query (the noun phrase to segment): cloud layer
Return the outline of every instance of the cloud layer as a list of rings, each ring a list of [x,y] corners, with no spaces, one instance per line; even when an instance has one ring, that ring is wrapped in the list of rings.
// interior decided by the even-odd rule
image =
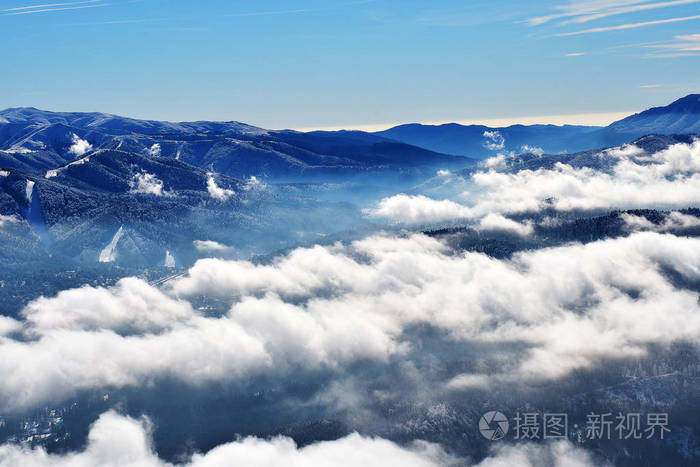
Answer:
[[[198,261],[186,276],[173,280],[162,290],[135,278],[124,279],[112,288],[84,287],[34,301],[23,312],[23,320],[5,323],[8,329],[22,328],[22,339],[0,336],[0,399],[4,410],[17,410],[70,397],[84,389],[143,385],[165,377],[196,385],[214,381],[245,381],[259,374],[282,378],[294,371],[321,369],[342,372],[355,362],[370,361],[380,364],[406,359],[417,340],[410,330],[420,325],[435,329],[446,343],[445,350],[461,343],[497,345],[485,358],[509,356],[501,365],[492,366],[489,373],[451,374],[444,382],[446,389],[457,389],[493,379],[525,384],[529,381],[564,377],[576,369],[592,368],[611,359],[645,356],[648,344],[666,345],[677,342],[697,342],[700,337],[700,315],[697,292],[677,287],[668,278],[669,271],[690,283],[700,280],[700,240],[644,231],[626,238],[519,253],[510,260],[498,260],[476,252],[453,256],[442,243],[419,234],[406,238],[370,237],[346,246],[300,248],[266,265],[209,258]],[[220,316],[204,316],[189,301],[202,296],[231,300],[230,310]],[[510,355],[500,345],[519,344],[520,352]]]
[[[596,156],[602,160],[611,158],[615,163],[611,171],[587,167],[577,168],[559,162],[551,169],[523,170],[513,173],[504,171],[506,158],[498,157],[487,160],[484,165],[488,170],[479,171],[472,175],[473,186],[460,197],[466,201],[463,205],[450,200],[434,200],[421,196],[398,195],[384,199],[374,208],[367,211],[370,216],[405,223],[440,222],[451,218],[462,219],[479,219],[492,213],[505,214],[536,212],[546,208],[562,211],[578,210],[651,208],[676,209],[695,205],[700,198],[700,140],[690,144],[677,144],[650,156],[636,146],[626,146],[605,151]]]
[[[352,434],[339,440],[319,442],[300,448],[290,438],[278,437],[267,440],[249,437],[220,445],[205,454],[196,453],[187,461],[178,465],[185,467],[237,466],[256,467],[375,466],[398,465],[408,467],[447,467],[455,465],[468,466],[468,462],[450,456],[437,445],[417,440],[405,448],[385,439]],[[158,458],[152,447],[150,422],[146,417],[138,420],[109,411],[101,415],[90,429],[87,444],[83,451],[60,454],[48,454],[41,448],[30,449],[22,446],[7,444],[0,446],[0,467],[113,467],[168,467],[174,465]],[[532,467],[542,465],[566,465],[572,467],[586,467],[596,465],[589,454],[567,442],[560,442],[542,445],[504,445],[492,451],[491,455],[479,463],[477,467]]]

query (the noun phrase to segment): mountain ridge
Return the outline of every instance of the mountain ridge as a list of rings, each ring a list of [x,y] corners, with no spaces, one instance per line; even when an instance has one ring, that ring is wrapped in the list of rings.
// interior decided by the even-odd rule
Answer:
[[[518,124],[505,127],[490,127],[483,125],[461,125],[454,122],[440,125],[427,125],[412,123],[397,126],[389,129],[374,133],[391,139],[450,154],[463,155],[476,158],[484,158],[499,153],[515,153],[528,152],[527,148],[541,149],[543,153],[575,152],[622,144],[649,134],[687,134],[700,132],[700,94],[690,94],[664,106],[654,107],[614,122],[606,127],[571,125],[524,125]],[[498,132],[503,139],[501,147],[489,146],[490,142],[484,132]]]

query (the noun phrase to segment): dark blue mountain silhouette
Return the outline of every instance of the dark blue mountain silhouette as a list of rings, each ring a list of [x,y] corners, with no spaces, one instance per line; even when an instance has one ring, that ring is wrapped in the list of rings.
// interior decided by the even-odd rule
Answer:
[[[618,121],[606,127],[535,125],[527,126],[519,125],[497,128],[476,125],[464,126],[455,123],[435,126],[416,124],[401,125],[375,134],[384,137],[440,152],[479,158],[489,157],[498,152],[519,154],[534,150],[552,154],[564,152],[568,153],[622,144],[649,134],[687,134],[700,132],[700,94],[691,94],[674,102],[668,106],[653,108]],[[485,145],[491,141],[483,134],[488,131],[500,133],[504,140],[504,147],[497,150],[491,150]]]

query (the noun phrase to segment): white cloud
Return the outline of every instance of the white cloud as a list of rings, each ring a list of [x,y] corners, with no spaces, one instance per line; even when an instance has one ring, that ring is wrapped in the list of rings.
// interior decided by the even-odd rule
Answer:
[[[495,130],[493,131],[486,131],[482,134],[486,140],[484,143],[485,147],[490,150],[502,150],[505,146],[505,140],[501,133]]]
[[[87,141],[82,139],[75,134],[72,134],[72,144],[69,148],[69,152],[75,156],[79,157],[92,150],[93,146]]]
[[[257,190],[261,190],[266,188],[266,185],[262,182],[256,177],[255,176],[251,176],[242,187],[245,191]]]
[[[594,466],[605,467],[611,464],[594,458],[585,450],[577,447],[570,442],[560,441],[546,444],[520,444],[514,445],[504,444],[496,445],[492,450],[490,456],[474,467],[538,467],[542,466],[565,467],[590,467]]]
[[[232,247],[225,245],[215,241],[209,240],[195,240],[193,243],[195,248],[198,252],[225,256],[235,253],[236,249]]]
[[[19,220],[17,217],[5,215],[0,215],[0,227],[3,227],[7,224],[15,224],[19,222]]]
[[[400,194],[381,200],[376,207],[365,211],[369,216],[377,218],[386,218],[394,221],[408,224],[432,222],[438,222],[447,220],[468,218],[472,217],[472,209],[449,200],[436,200],[420,195],[415,196],[403,194]]]
[[[209,173],[207,180],[207,188],[208,192],[211,197],[221,201],[224,201],[235,194],[234,190],[228,189],[220,188],[217,184],[212,173]]]
[[[696,3],[700,0],[673,0],[658,2],[650,2],[642,0],[601,0],[585,1],[575,0],[567,3],[558,5],[554,7],[556,12],[543,16],[531,18],[527,21],[531,26],[537,26],[555,20],[571,18],[559,23],[561,25],[566,25],[574,23],[583,23],[607,17],[655,9],[677,6],[687,4]]]
[[[175,464],[184,467],[243,466],[250,467],[296,467],[355,466],[380,467],[391,465],[410,467],[431,467],[468,466],[470,462],[450,456],[439,445],[416,440],[405,448],[383,438],[367,437],[354,433],[336,440],[318,442],[299,448],[292,439],[280,436],[269,439],[247,437],[220,445],[205,453],[196,453],[183,463]],[[148,418],[135,419],[110,411],[102,414],[90,428],[87,444],[82,451],[50,455],[43,448],[6,444],[0,446],[0,467],[30,466],[35,467],[120,467],[124,466],[143,467],[175,467],[156,456],[151,437],[153,426]],[[532,467],[546,465],[577,467],[592,467],[600,464],[588,452],[565,441],[543,444],[502,444],[493,448],[489,456],[474,467]]]
[[[163,190],[164,185],[162,180],[158,179],[155,174],[150,174],[145,172],[141,172],[134,175],[133,179],[130,183],[131,188],[129,193],[136,194],[148,194],[156,196],[169,196],[172,194]]]
[[[521,145],[521,150],[525,153],[531,153],[540,156],[544,154],[544,150],[542,148],[534,146],[524,145],[522,147]]]
[[[664,58],[668,58],[700,55],[700,34],[683,35],[675,36],[674,40],[664,43],[644,45],[642,47],[653,50],[649,57]],[[660,87],[660,85],[648,85],[640,87],[645,88]]]
[[[700,218],[674,211],[666,215],[662,224],[656,225],[644,217],[634,215],[627,213],[622,214],[622,218],[630,231],[644,231],[667,232],[675,230],[696,227],[700,226]]]
[[[160,156],[161,154],[161,145],[158,143],[154,143],[147,151],[147,153],[151,156]]]
[[[690,145],[678,144],[651,156],[644,156],[639,148],[628,146],[609,151],[601,157],[610,156],[619,159],[610,173],[589,168],[575,168],[559,163],[552,169],[524,170],[514,173],[501,173],[494,170],[476,173],[472,178],[481,191],[472,197],[474,202],[473,211],[477,214],[493,212],[507,213],[539,210],[544,199],[551,199],[549,206],[559,210],[584,209],[656,207],[663,208],[678,208],[694,205],[700,197],[700,141]]]
[[[20,331],[22,327],[22,323],[21,322],[10,317],[0,315],[0,336],[6,336],[11,333]]]
[[[522,236],[526,236],[532,234],[534,230],[532,223],[521,223],[507,218],[499,214],[491,213],[481,219],[478,228],[480,230],[497,230],[511,232]]]
[[[103,7],[108,5],[108,3],[98,3],[99,0],[88,0],[86,1],[49,4],[43,4],[30,6],[18,7],[0,10],[0,12],[4,12],[0,16],[7,16],[26,15],[51,12],[75,10],[81,9]]]
[[[186,276],[170,281],[162,291],[136,278],[124,279],[111,288],[85,287],[34,301],[23,311],[22,331],[29,339],[0,338],[0,410],[24,408],[62,400],[88,388],[139,386],[165,377],[196,385],[212,381],[245,381],[259,374],[286,378],[290,373],[318,369],[341,371],[356,361],[369,360],[379,363],[406,358],[415,341],[405,332],[418,325],[432,326],[449,342],[502,344],[519,343],[518,354],[509,354],[502,367],[492,366],[489,374],[452,374],[444,383],[447,390],[485,382],[483,378],[523,385],[535,380],[564,377],[576,369],[593,368],[609,360],[644,356],[648,345],[700,341],[700,309],[697,292],[678,288],[669,281],[668,270],[690,281],[700,280],[700,240],[646,232],[619,239],[518,253],[511,260],[498,260],[476,252],[452,256],[444,244],[420,234],[405,238],[372,237],[346,245],[297,249],[267,265],[208,258],[197,262]],[[227,314],[217,317],[203,315],[188,302],[189,297],[231,298],[234,302]],[[502,357],[504,349],[491,350]]]
[[[679,17],[660,20],[624,24],[620,25],[594,28],[570,32],[554,34],[555,36],[564,37],[603,32],[622,30],[634,29],[642,27],[652,26],[662,24],[667,24],[688,21],[700,19],[700,15],[694,15],[696,16]]]
[[[488,158],[480,162],[479,165],[480,167],[498,169],[504,169],[506,166],[506,156],[500,153],[499,155]]]
[[[26,322],[31,324],[34,331],[40,333],[46,330],[84,330],[88,331],[107,329],[122,333],[131,332],[157,332],[169,329],[176,324],[190,319],[196,315],[189,303],[170,298],[138,278],[125,278],[109,289],[98,287],[85,287],[63,291],[53,298],[40,298],[30,303],[22,312]],[[96,313],[94,306],[100,304],[100,312]]]
[[[576,168],[558,162],[552,169],[523,170],[513,173],[501,172],[506,166],[506,158],[501,156],[486,160],[481,166],[489,170],[472,174],[473,189],[461,197],[469,202],[468,206],[448,200],[437,201],[421,196],[398,195],[381,200],[377,206],[367,211],[370,216],[385,218],[402,223],[439,222],[451,219],[478,219],[492,213],[500,214],[536,212],[546,207],[562,211],[618,208],[623,209],[648,208],[677,209],[695,205],[700,197],[700,140],[690,144],[677,144],[650,156],[637,146],[627,145],[603,151],[599,155],[600,159],[615,158],[611,172],[592,168]]]

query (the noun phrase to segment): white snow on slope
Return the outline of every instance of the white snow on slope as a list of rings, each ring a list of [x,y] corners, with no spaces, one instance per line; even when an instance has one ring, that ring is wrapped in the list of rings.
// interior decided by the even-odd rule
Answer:
[[[27,180],[25,190],[25,194],[28,202],[31,203],[34,188],[35,182],[31,180]]]
[[[174,268],[176,265],[174,256],[173,256],[169,250],[166,250],[165,255],[165,259],[164,266],[168,268]]]
[[[62,167],[56,169],[48,170],[45,175],[45,178],[49,179],[57,176],[60,171],[71,166],[84,164],[90,161],[90,155],[81,159],[72,162]]]
[[[123,226],[120,227],[113,237],[109,244],[101,251],[99,258],[99,262],[106,263],[115,262],[117,254],[116,249],[117,245],[123,234]]]

